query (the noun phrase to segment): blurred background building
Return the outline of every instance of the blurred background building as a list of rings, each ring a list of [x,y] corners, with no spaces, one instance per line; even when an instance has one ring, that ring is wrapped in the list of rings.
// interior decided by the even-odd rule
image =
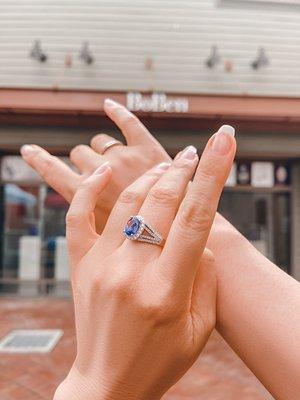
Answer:
[[[67,157],[71,148],[80,143],[87,143],[95,133],[104,132],[118,136],[116,128],[103,114],[103,100],[109,97],[126,105],[137,114],[172,156],[186,145],[193,144],[201,150],[208,137],[224,123],[234,125],[237,131],[238,155],[221,202],[220,210],[261,251],[296,278],[300,277],[300,213],[300,0],[234,0],[211,0],[191,1],[145,0],[141,1],[99,0],[50,2],[45,0],[24,0],[20,1],[1,1],[0,6],[0,137],[1,172],[0,201],[0,293],[60,295],[68,294],[68,264],[64,231],[64,221],[67,205],[63,199],[43,183],[18,155],[19,147],[26,142],[40,144],[56,155]]]

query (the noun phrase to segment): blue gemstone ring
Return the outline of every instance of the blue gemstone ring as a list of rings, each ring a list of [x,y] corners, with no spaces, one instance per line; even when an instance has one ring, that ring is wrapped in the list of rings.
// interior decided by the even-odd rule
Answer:
[[[150,225],[146,223],[143,217],[139,215],[135,216],[132,216],[128,221],[123,231],[126,238],[130,240],[134,240],[151,244],[162,246],[163,244],[163,239],[161,235],[153,229]]]

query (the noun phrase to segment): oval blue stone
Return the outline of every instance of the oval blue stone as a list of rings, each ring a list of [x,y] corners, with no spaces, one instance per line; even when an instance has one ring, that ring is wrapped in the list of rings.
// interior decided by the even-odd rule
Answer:
[[[134,217],[131,217],[127,223],[125,227],[124,231],[127,236],[134,236],[139,230],[141,223],[141,222],[138,218]]]

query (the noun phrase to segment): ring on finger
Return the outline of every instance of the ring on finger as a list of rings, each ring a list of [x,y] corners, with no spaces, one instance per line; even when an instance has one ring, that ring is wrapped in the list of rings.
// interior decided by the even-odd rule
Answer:
[[[142,216],[138,215],[131,217],[128,221],[123,231],[124,234],[127,239],[146,243],[151,244],[162,246],[164,245],[164,240],[160,234],[155,230],[146,222]]]
[[[119,145],[123,146],[123,143],[117,140],[114,139],[108,142],[103,146],[102,155],[109,149],[115,146],[119,146]]]

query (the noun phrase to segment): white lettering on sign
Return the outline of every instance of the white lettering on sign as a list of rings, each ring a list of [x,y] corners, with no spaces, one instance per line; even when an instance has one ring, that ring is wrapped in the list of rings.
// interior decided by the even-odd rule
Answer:
[[[169,98],[166,94],[162,93],[154,93],[151,95],[144,95],[140,93],[132,92],[127,94],[127,108],[132,111],[153,112],[181,113],[187,113],[189,109],[189,102],[187,98]]]

